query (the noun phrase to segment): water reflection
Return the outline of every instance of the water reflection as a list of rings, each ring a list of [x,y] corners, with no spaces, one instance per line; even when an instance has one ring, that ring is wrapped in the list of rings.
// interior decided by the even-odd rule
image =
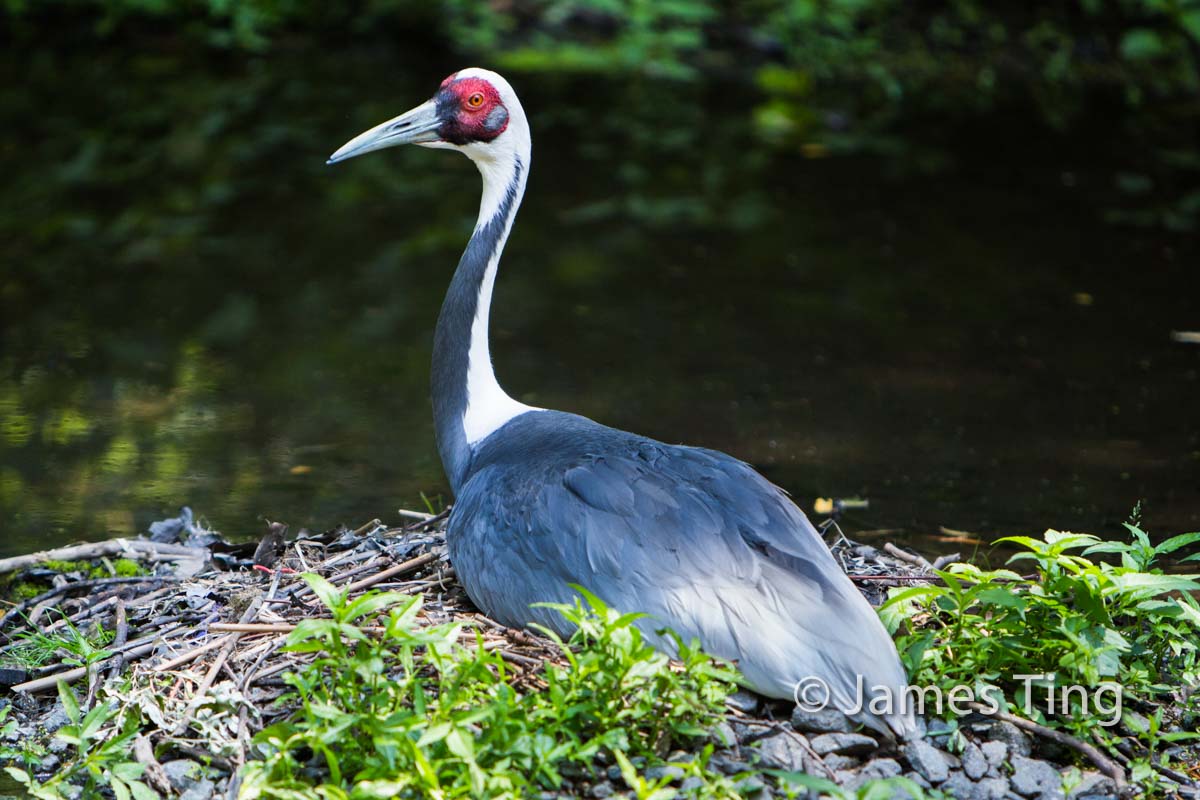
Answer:
[[[1147,524],[1166,533],[1200,525],[1200,349],[1170,342],[1169,330],[1197,325],[1182,244],[1106,229],[1075,200],[1017,162],[892,181],[879,162],[841,158],[812,161],[755,139],[752,101],[725,87],[517,78],[535,129],[535,165],[498,288],[493,322],[498,373],[514,396],[666,439],[723,448],[748,460],[799,497],[864,495],[873,503],[847,527],[1029,532],[1050,525],[1109,533],[1138,498],[1147,499]],[[225,61],[202,55],[33,52],[0,56],[21,65],[27,82],[1,99],[2,145],[0,321],[0,553],[133,532],[187,501],[227,533],[254,533],[262,515],[316,528],[387,514],[445,492],[426,400],[431,330],[444,287],[473,221],[478,189],[471,164],[451,154],[401,150],[327,169],[324,156],[347,137],[416,103],[456,64],[414,70],[396,53],[362,50]]]

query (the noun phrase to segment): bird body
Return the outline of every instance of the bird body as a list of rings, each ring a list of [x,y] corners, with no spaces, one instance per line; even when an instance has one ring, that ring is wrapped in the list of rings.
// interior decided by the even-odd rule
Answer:
[[[652,643],[671,653],[675,643],[659,632],[670,627],[686,642],[696,638],[710,653],[736,662],[750,686],[771,697],[793,698],[800,680],[817,679],[827,688],[831,704],[882,733],[910,737],[917,730],[911,713],[898,706],[907,682],[894,645],[874,611],[853,586],[807,518],[785,494],[743,462],[717,451],[667,444],[601,425],[581,416],[531,407],[508,397],[494,377],[488,342],[490,303],[499,260],[525,188],[531,152],[528,122],[512,87],[496,73],[469,68],[448,77],[432,100],[351,140],[330,158],[331,163],[402,142],[460,150],[472,158],[484,179],[479,219],[446,294],[435,332],[431,392],[439,451],[456,499],[446,531],[449,554],[468,596],[489,616],[510,627],[539,623],[566,635],[565,619],[537,602],[569,602],[578,584],[619,610],[646,614],[637,624]],[[892,710],[874,711],[863,705],[863,687],[884,687],[895,696]]]

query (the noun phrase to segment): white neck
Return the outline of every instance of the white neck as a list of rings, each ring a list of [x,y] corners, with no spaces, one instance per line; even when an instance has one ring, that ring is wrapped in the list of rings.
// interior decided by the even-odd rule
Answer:
[[[506,194],[511,190],[513,195],[501,233],[491,254],[480,286],[475,316],[472,325],[468,359],[467,404],[462,421],[467,443],[474,446],[519,414],[538,409],[513,400],[500,386],[494,374],[489,345],[489,320],[493,289],[501,255],[524,192],[531,157],[531,143],[527,121],[514,93],[505,100],[510,115],[508,129],[491,143],[466,145],[462,149],[477,164],[483,179],[483,189],[476,231],[480,230],[499,213]]]

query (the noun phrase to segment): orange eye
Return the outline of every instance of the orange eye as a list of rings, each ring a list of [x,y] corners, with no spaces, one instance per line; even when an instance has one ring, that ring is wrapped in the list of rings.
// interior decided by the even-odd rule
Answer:
[[[478,109],[484,104],[484,94],[477,92],[470,95],[467,99],[466,103],[469,109]]]

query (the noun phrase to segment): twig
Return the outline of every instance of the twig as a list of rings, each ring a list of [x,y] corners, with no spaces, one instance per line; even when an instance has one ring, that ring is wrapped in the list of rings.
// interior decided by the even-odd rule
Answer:
[[[435,552],[429,552],[416,557],[384,570],[372,576],[350,584],[346,588],[347,593],[354,592],[383,581],[394,576],[413,571],[438,559],[440,555]]]
[[[1068,734],[1044,726],[1027,719],[1001,711],[995,710],[991,707],[978,702],[970,702],[968,706],[988,716],[1008,722],[1020,728],[1075,750],[1090,759],[1104,774],[1113,779],[1119,790],[1127,784],[1123,768],[1094,746]]]
[[[193,696],[183,717],[172,730],[172,735],[176,736],[181,735],[188,725],[193,710],[199,707],[208,690],[212,686],[217,674],[231,653],[241,635],[240,633],[233,633],[219,652],[205,675]],[[255,618],[263,604],[264,597],[269,597],[272,592],[270,589],[265,596],[260,596],[254,599],[241,616],[241,622],[248,623]],[[273,588],[278,584],[273,581]]]
[[[112,643],[114,647],[120,647],[128,641],[128,624],[126,610],[123,600],[117,598],[114,614],[115,624],[115,635]],[[109,678],[116,678],[123,667],[125,659],[123,655],[118,655],[109,670]]]
[[[164,672],[173,670],[193,660],[203,654],[219,647],[226,643],[228,637],[220,637],[183,653],[155,667],[155,671]]]
[[[364,524],[353,531],[351,535],[356,538],[364,535],[368,533],[368,531],[373,531],[384,524],[380,519],[376,518]]]
[[[137,577],[115,577],[84,580],[67,583],[21,603],[13,607],[0,618],[0,631],[4,631],[8,622],[28,609],[43,602],[79,589],[85,589],[109,585],[135,583],[160,582],[178,582],[184,579],[174,576],[141,576]],[[6,631],[3,635],[11,639],[10,635]]]
[[[10,691],[33,693],[55,687],[59,681],[72,683],[88,674],[89,667],[85,666],[60,672],[12,686]],[[126,658],[132,658],[139,657],[152,651],[156,644],[155,642],[148,642],[140,646],[132,649],[125,653]],[[106,660],[100,664],[108,664],[112,660]]]
[[[884,551],[896,558],[918,566],[924,569],[931,570],[932,564],[922,556],[910,553],[896,546],[890,542],[886,542],[883,547]]]
[[[208,549],[186,547],[181,545],[159,543],[137,539],[119,539],[76,545],[7,558],[0,560],[0,575],[19,570],[49,561],[77,561],[128,553],[149,557],[178,559],[193,558],[209,558]]]
[[[932,569],[936,571],[942,569],[949,564],[957,562],[961,560],[961,553],[955,553],[939,556],[932,564]]]

